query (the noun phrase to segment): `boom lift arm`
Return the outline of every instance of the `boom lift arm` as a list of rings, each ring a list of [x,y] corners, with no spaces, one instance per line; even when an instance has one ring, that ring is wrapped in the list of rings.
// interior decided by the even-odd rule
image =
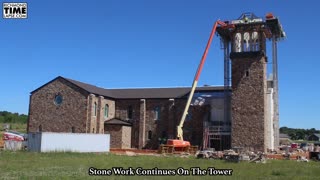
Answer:
[[[194,94],[195,89],[196,89],[199,78],[204,64],[212,41],[214,35],[216,31],[217,26],[219,25],[224,28],[234,28],[234,25],[230,24],[228,24],[219,20],[217,20],[214,25],[211,32],[210,36],[207,43],[206,48],[201,59],[200,63],[198,67],[195,75],[190,93],[182,116],[179,124],[177,127],[177,138],[182,141],[183,141],[183,130],[182,130],[185,119],[188,113],[189,108]]]

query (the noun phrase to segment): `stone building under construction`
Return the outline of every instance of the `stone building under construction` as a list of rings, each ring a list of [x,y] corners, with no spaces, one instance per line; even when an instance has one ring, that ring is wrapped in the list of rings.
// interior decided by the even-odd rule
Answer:
[[[279,143],[278,88],[277,57],[277,42],[286,36],[278,19],[271,14],[267,15],[265,19],[259,18],[250,13],[246,13],[236,20],[225,22],[233,24],[234,28],[217,28],[217,33],[220,37],[223,45],[224,57],[224,86],[217,87],[211,86],[198,87],[195,92],[184,127],[184,140],[190,141],[192,145],[197,145],[203,148],[213,148],[220,150],[238,147],[258,151],[264,151],[275,148]],[[130,89],[107,89],[59,76],[30,93],[28,132],[36,132],[40,131],[51,132],[96,133],[107,133],[111,135],[111,148],[156,148],[168,138],[176,138],[176,127],[180,120],[186,101],[191,89],[187,88],[152,88]],[[272,62],[267,56],[266,52],[268,39],[272,41]],[[272,65],[271,72],[267,71],[268,62]]]

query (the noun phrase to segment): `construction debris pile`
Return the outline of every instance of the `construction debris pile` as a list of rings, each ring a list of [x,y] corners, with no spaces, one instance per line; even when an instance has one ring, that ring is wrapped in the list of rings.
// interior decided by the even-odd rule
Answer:
[[[309,159],[316,160],[320,160],[320,146],[310,143],[308,144],[304,143],[298,144],[294,143],[290,146],[286,145],[280,146],[277,150],[269,151],[266,153],[260,152],[244,151],[240,148],[233,149],[221,151],[216,151],[212,148],[197,152],[196,155],[197,158],[212,159],[223,159],[229,162],[237,162],[244,161],[258,163],[266,163],[267,159],[290,160],[296,160],[299,162],[309,162]]]
[[[265,154],[260,152],[256,153],[248,151],[244,152],[237,152],[234,150],[216,151],[209,149],[210,150],[199,151],[196,155],[197,158],[217,159],[223,159],[230,162],[236,162],[245,161],[259,163],[265,163],[266,159],[266,158]]]

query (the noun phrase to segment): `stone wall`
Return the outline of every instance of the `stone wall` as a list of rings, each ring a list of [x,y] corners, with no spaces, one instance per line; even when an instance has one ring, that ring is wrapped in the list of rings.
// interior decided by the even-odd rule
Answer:
[[[132,128],[129,126],[122,126],[122,138],[121,143],[122,141],[121,148],[126,149],[131,148],[131,132]]]
[[[95,109],[98,109],[98,99],[94,94],[90,94],[88,98],[88,108],[87,106],[88,115],[87,126],[86,133],[96,133],[97,127],[97,113],[99,112],[95,112]]]
[[[87,117],[92,118],[89,121],[91,125],[90,128],[91,126],[90,132],[92,133],[96,133],[103,134],[104,132],[104,122],[107,120],[109,120],[115,117],[115,101],[108,99],[106,99],[102,96],[96,96],[92,94],[90,94],[90,96],[92,98],[88,98],[93,100],[92,101],[90,101],[91,106],[87,108],[89,109],[90,107],[89,113],[90,115]],[[94,103],[98,104],[97,105],[97,114],[98,115],[94,116]],[[105,112],[106,105],[108,105],[109,109],[108,113],[106,115]]]
[[[266,62],[265,57],[262,56],[254,58],[236,58],[232,59],[232,97],[231,101],[232,107],[232,140],[231,138],[232,147],[242,147],[246,149],[265,151],[265,122],[266,88]]]
[[[30,98],[29,113],[28,128],[28,132],[37,132],[40,130],[47,132],[72,132],[72,128],[77,133],[84,133],[86,129],[87,111],[87,98],[88,94],[84,91],[75,86],[62,78],[58,78],[39,89],[32,94]],[[57,95],[61,95],[63,99],[61,105],[56,105],[54,100]]]
[[[110,134],[110,148],[122,148],[122,126],[120,125],[107,125],[109,126],[105,126],[105,134]]]
[[[136,148],[150,148],[154,149],[158,148],[159,143],[159,139],[176,138],[176,128],[182,116],[183,111],[185,107],[186,98],[180,99],[125,99],[115,100],[93,94],[90,94],[62,78],[58,78],[53,81],[40,88],[30,96],[30,102],[28,128],[28,132],[36,132],[40,130],[48,132],[67,132],[86,133],[99,133],[110,132],[113,147]],[[184,139],[190,141],[194,145],[201,145],[202,141],[203,127],[203,120],[210,108],[203,106],[195,106],[190,108],[189,112],[193,115],[185,121],[184,128]],[[104,125],[104,121],[108,120],[113,118],[117,118],[132,123],[132,127],[123,126],[123,128],[112,125]],[[61,105],[57,105],[53,102],[57,94],[63,96],[63,101]],[[128,118],[128,107],[132,106],[132,118]],[[106,103],[109,107],[108,117],[104,114]],[[156,108],[160,109],[159,118],[156,118]]]
[[[139,146],[139,131],[140,111],[140,99],[136,99],[132,100],[131,99],[129,100],[116,100],[115,107],[115,118],[121,119],[122,120],[126,120],[132,123],[131,146],[133,148],[138,148]],[[132,119],[129,119],[128,114],[128,107],[131,106],[132,108]]]
[[[174,102],[167,99],[147,99],[146,102],[146,122],[145,135],[144,137],[146,141],[145,142],[144,147],[147,148],[157,148],[159,144],[159,138],[168,138],[173,137],[174,127],[175,129],[174,124],[173,113],[170,108],[172,107],[173,103]],[[157,119],[156,114],[156,112],[158,107],[159,109],[159,115]]]
[[[131,136],[132,136],[131,140],[132,148],[145,148],[154,149],[158,148],[160,142],[159,139],[176,138],[176,128],[181,119],[184,108],[185,107],[186,99],[177,99],[173,100],[169,99],[147,99],[145,100],[138,99],[134,100],[116,100],[116,118],[123,119],[127,119],[127,112],[128,106],[133,106],[133,117],[131,121],[133,123]],[[202,141],[203,133],[203,121],[209,114],[210,109],[209,106],[195,106],[190,108],[189,112],[191,112],[191,118],[186,119],[184,126],[184,139],[189,141],[193,143],[193,145],[201,145]],[[156,119],[156,108],[160,108],[160,114],[158,119]],[[141,112],[145,110],[147,112]]]
[[[97,96],[93,94],[90,94],[89,96],[88,111],[88,127],[90,127],[88,131],[88,132],[93,133],[100,133],[100,134],[104,133],[104,121],[111,119],[115,117],[115,101],[108,99],[107,99],[102,96]],[[105,108],[107,104],[109,107],[109,109],[108,116],[105,116]],[[96,104],[96,115],[95,112],[95,102]]]
[[[126,149],[131,148],[131,128],[130,126],[114,125],[106,125],[104,129],[106,134],[110,134],[110,147],[113,148],[117,148]]]

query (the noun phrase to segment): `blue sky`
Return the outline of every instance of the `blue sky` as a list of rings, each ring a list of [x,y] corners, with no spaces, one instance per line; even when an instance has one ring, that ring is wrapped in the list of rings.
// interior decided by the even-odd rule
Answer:
[[[320,87],[317,71],[320,66],[318,49],[319,18],[315,15],[318,11],[318,1],[254,0],[250,1],[228,0],[220,1],[204,0],[194,1],[178,0],[174,1],[170,0],[153,1],[147,0],[68,1],[55,1],[28,1],[28,19],[0,19],[0,30],[1,34],[0,53],[1,70],[0,75],[0,110],[23,113],[27,114],[30,92],[59,75],[84,82],[107,88],[142,87],[164,87],[191,86],[194,74],[206,44],[212,25],[217,19],[228,20],[236,19],[244,12],[254,12],[257,16],[264,17],[268,11],[279,17],[287,34],[287,39],[278,44],[280,111],[280,125],[298,128],[315,128],[320,129],[319,118],[320,96],[318,92]],[[220,47],[219,38],[215,37],[199,82],[199,87],[205,84],[216,85],[223,85],[223,53]],[[269,58],[271,58],[271,51],[267,51]]]

